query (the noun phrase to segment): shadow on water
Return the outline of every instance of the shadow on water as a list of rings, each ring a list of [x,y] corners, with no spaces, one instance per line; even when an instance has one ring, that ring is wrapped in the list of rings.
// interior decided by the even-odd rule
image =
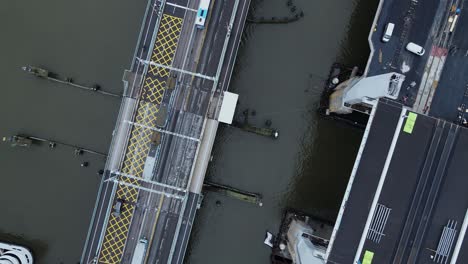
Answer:
[[[301,158],[297,162],[297,171],[298,175],[291,184],[290,191],[288,199],[285,203],[285,207],[292,207],[310,214],[314,216],[334,222],[344,192],[357,150],[359,141],[362,135],[362,131],[356,128],[351,128],[346,124],[337,124],[336,121],[322,119],[318,118],[315,135],[309,135],[304,139],[304,143],[300,152]]]
[[[301,157],[297,162],[297,172],[299,176],[291,183],[289,196],[285,206],[296,208],[321,218],[334,221],[338,212],[341,200],[346,187],[357,150],[359,141],[362,136],[361,130],[339,122],[321,119],[315,112],[311,119],[311,123],[317,122],[317,127],[309,126],[302,140]],[[367,38],[379,1],[366,0],[354,1],[356,5],[350,20],[345,37],[341,41],[341,52],[337,57],[337,62],[352,66],[357,66],[361,69],[365,68],[370,50],[368,45]],[[314,110],[318,107],[318,101],[314,100],[313,105]]]
[[[373,0],[360,0],[356,2],[356,7],[351,16],[350,22],[347,28],[348,33],[341,43],[342,48],[342,53],[337,58],[337,62],[350,66],[350,67],[357,66],[362,70],[366,65],[370,51],[368,41],[368,37],[379,1]]]
[[[243,66],[245,62],[246,51],[245,46],[248,41],[254,33],[256,25],[252,24],[246,23],[240,39],[239,48],[237,53],[235,66],[233,70],[231,78],[231,82],[237,78],[242,68],[242,64]],[[249,9],[247,17],[252,17],[255,12],[263,0],[252,0]]]

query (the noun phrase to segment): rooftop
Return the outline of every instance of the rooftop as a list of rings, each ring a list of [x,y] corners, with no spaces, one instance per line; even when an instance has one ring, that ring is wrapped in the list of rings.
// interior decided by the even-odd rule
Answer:
[[[412,112],[392,101],[380,100],[372,111],[342,204],[328,250],[328,262],[333,263],[355,263],[359,260],[372,258],[374,263],[427,263],[431,261],[438,263],[468,263],[468,244],[465,234],[468,223],[468,205],[466,167],[468,163],[468,129],[443,120]]]

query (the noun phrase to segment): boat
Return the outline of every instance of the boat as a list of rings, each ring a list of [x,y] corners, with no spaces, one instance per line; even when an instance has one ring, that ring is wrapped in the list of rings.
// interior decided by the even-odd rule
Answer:
[[[10,244],[2,242],[0,242],[0,264],[33,264],[33,259],[32,254],[30,250],[22,246]]]
[[[21,67],[22,70],[26,72],[34,75],[38,77],[46,78],[49,77],[50,74],[48,70],[33,66],[29,65]]]
[[[6,142],[10,142],[13,147],[19,146],[20,147],[30,147],[33,143],[33,139],[30,138],[30,137],[19,135],[14,135],[16,136],[7,137],[3,137],[3,141]]]

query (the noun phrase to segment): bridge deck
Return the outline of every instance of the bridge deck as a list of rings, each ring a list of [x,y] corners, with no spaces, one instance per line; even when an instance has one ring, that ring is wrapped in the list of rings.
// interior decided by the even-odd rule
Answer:
[[[206,30],[197,29],[194,24],[198,0],[150,0],[148,5],[131,69],[126,75],[126,96],[123,100],[105,173],[98,197],[81,263],[129,263],[139,239],[145,238],[149,241],[145,261],[153,263],[182,263],[200,195],[188,191],[191,173],[206,116],[215,116],[209,104],[217,101],[218,97],[227,89],[250,0],[212,0]],[[114,212],[117,203],[122,203],[120,215]]]
[[[340,210],[341,217],[335,226],[335,234],[330,241],[328,261],[334,263],[354,263],[369,258],[375,263],[466,263],[466,251],[468,246],[465,235],[468,218],[468,198],[465,193],[468,180],[465,174],[468,155],[466,148],[468,137],[468,130],[446,121],[411,112],[392,102],[382,100],[377,104],[374,119],[368,124],[369,132],[356,162],[355,173],[349,182],[347,194]],[[460,254],[456,256],[457,248]]]

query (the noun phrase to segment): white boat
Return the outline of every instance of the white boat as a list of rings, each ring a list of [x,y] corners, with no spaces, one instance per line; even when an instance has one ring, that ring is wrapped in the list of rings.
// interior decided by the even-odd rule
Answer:
[[[269,233],[271,232],[266,232],[266,236],[264,242],[264,244],[272,248],[273,248],[273,238],[274,240],[273,234]]]
[[[0,264],[33,264],[33,258],[31,253],[30,250],[24,247],[16,245],[0,242]]]

